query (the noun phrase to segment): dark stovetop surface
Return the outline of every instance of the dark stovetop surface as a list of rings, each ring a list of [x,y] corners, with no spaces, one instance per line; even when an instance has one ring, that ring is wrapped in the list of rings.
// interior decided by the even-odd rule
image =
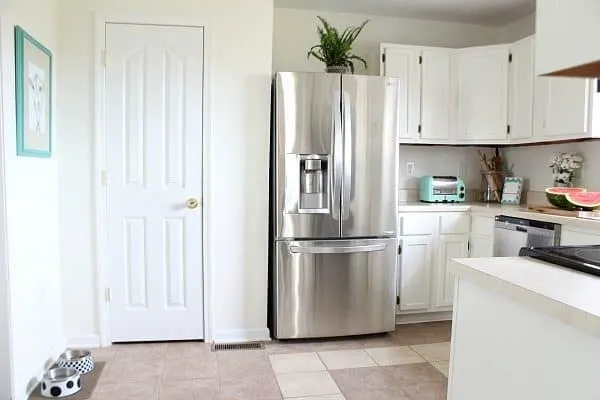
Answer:
[[[562,246],[539,248],[529,248],[525,247],[520,250],[519,256],[526,256],[552,263],[568,268],[595,275],[600,277],[600,245],[592,245],[590,246]]]

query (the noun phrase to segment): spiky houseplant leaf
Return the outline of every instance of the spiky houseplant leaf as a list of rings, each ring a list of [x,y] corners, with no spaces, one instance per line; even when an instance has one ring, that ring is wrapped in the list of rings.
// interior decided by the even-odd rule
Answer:
[[[312,47],[307,54],[308,58],[313,57],[324,63],[329,67],[334,66],[344,66],[349,68],[353,74],[355,68],[354,61],[360,61],[367,69],[367,62],[361,57],[357,56],[352,53],[352,46],[369,20],[365,21],[359,26],[355,27],[347,27],[340,35],[340,31],[323,18],[318,16],[321,25],[317,27],[318,34],[320,43]]]

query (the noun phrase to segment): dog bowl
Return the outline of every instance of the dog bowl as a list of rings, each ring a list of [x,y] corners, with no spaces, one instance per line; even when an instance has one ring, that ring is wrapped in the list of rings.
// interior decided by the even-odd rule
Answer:
[[[74,349],[70,349],[61,354],[58,360],[58,367],[65,368],[73,368],[77,370],[81,375],[86,374],[90,372],[94,369],[94,362],[90,351],[86,350]]]
[[[48,398],[60,398],[70,396],[80,391],[81,389],[81,375],[75,368],[55,368],[51,369],[43,375],[41,386],[41,395]]]

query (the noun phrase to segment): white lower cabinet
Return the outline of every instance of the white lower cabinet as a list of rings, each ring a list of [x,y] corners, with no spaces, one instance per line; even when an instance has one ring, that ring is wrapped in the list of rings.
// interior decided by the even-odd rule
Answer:
[[[575,245],[600,245],[600,233],[581,229],[567,227],[563,226],[561,236],[561,240],[560,244],[564,246]]]
[[[484,258],[493,257],[494,247],[493,238],[489,237],[473,235],[470,242],[470,258]]]
[[[457,258],[467,258],[469,255],[469,234],[460,234],[458,235],[441,235],[439,239],[439,249],[438,253],[439,257],[437,261],[433,280],[435,297],[433,307],[452,307],[454,296],[455,279],[454,275],[448,271],[451,260]]]
[[[399,279],[398,283],[399,297],[399,311],[406,311],[425,310],[430,307],[430,293],[431,269],[433,242],[433,235],[420,235],[422,236],[402,237],[400,241],[401,245],[401,253],[399,256]]]
[[[447,270],[453,258],[468,258],[469,229],[470,225],[469,214],[462,212],[430,212],[428,213],[402,213],[401,218],[401,228],[398,281],[398,314],[408,314],[450,311],[452,306],[454,294],[454,278]],[[410,228],[418,225],[420,229]]]

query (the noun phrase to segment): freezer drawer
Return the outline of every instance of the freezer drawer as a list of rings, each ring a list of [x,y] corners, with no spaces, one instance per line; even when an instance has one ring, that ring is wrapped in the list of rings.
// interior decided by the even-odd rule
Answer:
[[[395,325],[397,238],[387,239],[300,241],[285,241],[276,243],[275,291],[274,295],[275,337],[281,339],[344,336],[394,331]]]

